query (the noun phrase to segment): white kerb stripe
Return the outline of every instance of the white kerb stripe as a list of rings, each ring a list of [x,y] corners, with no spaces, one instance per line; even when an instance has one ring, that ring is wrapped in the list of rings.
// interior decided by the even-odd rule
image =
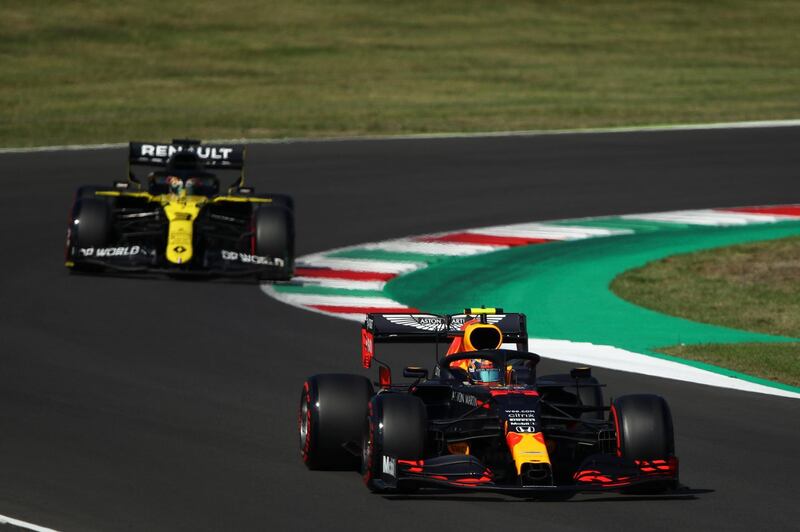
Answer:
[[[773,223],[782,220],[776,216],[747,213],[727,212],[713,210],[695,210],[693,211],[680,211],[661,213],[652,213],[628,215],[621,216],[622,218],[636,220],[654,221],[694,225],[718,226],[737,225],[745,225],[755,223]]]
[[[800,215],[786,214],[766,213],[746,212],[742,212],[724,209],[714,209],[715,212],[720,212],[739,215],[745,215],[751,217],[754,223],[765,223],[771,221],[777,222],[797,220],[800,216]]]
[[[621,229],[615,229],[575,226],[562,226],[539,223],[529,223],[473,229],[468,230],[472,233],[494,236],[529,238],[537,238],[555,240],[574,240],[627,234],[631,234],[633,230]]]
[[[556,360],[605,368],[718,387],[793,398],[800,398],[800,394],[793,392],[731,377],[685,364],[632,352],[611,346],[597,345],[584,342],[573,342],[565,340],[531,339],[529,343],[529,350],[544,357]]]
[[[424,263],[410,262],[396,262],[365,259],[348,259],[331,257],[327,257],[321,254],[309,255],[298,258],[296,262],[296,267],[313,267],[328,268],[336,270],[345,270],[369,272],[399,274],[406,273],[426,267]]]
[[[469,244],[436,243],[428,242],[422,242],[409,239],[399,239],[382,242],[367,244],[359,247],[362,249],[379,250],[392,252],[426,254],[429,255],[464,256],[487,253],[507,248],[507,246],[500,246]]]
[[[367,297],[324,295],[293,293],[283,293],[267,289],[272,287],[269,285],[262,285],[262,289],[267,293],[287,303],[302,306],[320,305],[333,306],[358,307],[375,307],[398,308],[407,308],[407,306],[388,298],[376,297]]]
[[[383,281],[366,281],[328,278],[306,277],[300,276],[298,277],[293,277],[291,281],[303,283],[305,286],[314,287],[322,287],[355,290],[382,290],[386,283]]]

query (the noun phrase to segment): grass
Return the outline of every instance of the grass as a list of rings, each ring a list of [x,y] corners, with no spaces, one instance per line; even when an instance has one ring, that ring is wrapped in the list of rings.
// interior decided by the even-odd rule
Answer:
[[[789,1],[707,1],[510,2],[437,0],[420,1],[296,0],[291,2],[106,0],[6,0],[0,4],[0,145],[19,146],[193,136],[208,138],[313,136],[571,128],[800,117],[800,47],[796,46],[796,28],[800,26],[800,3]]]
[[[666,258],[627,272],[616,278],[610,287],[617,295],[638,305],[664,313],[697,321],[758,332],[800,338],[800,236],[786,239],[740,245]],[[677,356],[701,361],[800,387],[800,343],[773,344],[700,345],[667,347],[658,350]]]
[[[659,349],[663,352],[681,358],[689,359],[727,368],[742,373],[749,374],[798,387],[800,387],[800,342],[790,344],[750,344],[677,346]]]

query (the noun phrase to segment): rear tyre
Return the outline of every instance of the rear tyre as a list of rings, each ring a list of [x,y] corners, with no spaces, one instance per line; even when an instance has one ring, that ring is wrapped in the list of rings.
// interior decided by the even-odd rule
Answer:
[[[363,435],[362,452],[362,473],[367,487],[373,491],[381,490],[375,481],[382,476],[383,455],[387,455],[397,459],[408,460],[421,460],[424,456],[427,431],[427,415],[424,403],[417,397],[410,395],[389,393],[375,396],[370,403],[369,414]]]
[[[285,264],[276,271],[266,272],[260,275],[261,279],[286,280],[291,278],[294,268],[294,240],[295,236],[293,214],[291,210],[277,206],[262,205],[256,208],[254,215],[255,245],[255,255],[282,259]]]
[[[360,375],[340,374],[322,374],[310,377],[305,383],[301,394],[298,424],[299,430],[301,457],[309,469],[325,469],[358,470],[360,461],[358,455],[358,449],[361,442],[363,422],[367,414],[368,404],[373,392],[373,387],[368,379]]]
[[[97,198],[96,193],[99,192],[105,192],[117,190],[113,187],[106,186],[100,185],[86,185],[78,188],[75,197],[77,201],[84,198]],[[107,196],[103,199],[111,199],[111,197]]]
[[[84,257],[78,251],[82,248],[103,248],[109,245],[112,235],[112,211],[110,203],[104,198],[84,196],[76,201],[68,230],[69,239],[68,244],[68,250],[74,263],[73,269],[81,271],[98,271],[102,269],[100,266],[81,262]]]

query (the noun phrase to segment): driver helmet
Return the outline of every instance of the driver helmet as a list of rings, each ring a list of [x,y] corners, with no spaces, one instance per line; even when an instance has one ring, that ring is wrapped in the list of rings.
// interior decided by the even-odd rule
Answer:
[[[192,177],[185,180],[185,187],[188,195],[194,195],[202,186],[201,180],[197,178]]]
[[[500,369],[494,367],[494,365],[491,361],[483,359],[471,359],[468,368],[468,373],[473,382],[480,384],[497,384],[501,383],[501,376]]]
[[[166,181],[172,194],[179,195],[184,191],[185,186],[184,182],[180,177],[174,176],[169,176]]]

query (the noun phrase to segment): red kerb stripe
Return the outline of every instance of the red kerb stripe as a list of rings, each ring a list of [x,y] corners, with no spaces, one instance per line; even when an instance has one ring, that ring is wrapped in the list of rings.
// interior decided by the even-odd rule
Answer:
[[[412,313],[421,312],[417,309],[408,307],[401,308],[393,307],[363,307],[347,306],[325,305],[309,305],[310,307],[324,312],[337,313],[362,314],[371,313],[386,313],[401,312]]]
[[[800,217],[800,205],[787,205],[783,206],[752,207],[724,209],[719,210],[725,211],[740,212],[756,214],[765,214],[778,215],[795,216]]]
[[[392,273],[371,272],[367,272],[347,270],[338,270],[319,268],[296,268],[295,272],[295,276],[320,278],[352,280],[371,281],[388,281],[397,275]]]
[[[434,242],[474,244],[508,246],[518,246],[551,242],[547,239],[491,235],[481,234],[475,233],[463,232],[461,233],[454,233],[436,237],[425,237],[418,239],[419,241]]]

